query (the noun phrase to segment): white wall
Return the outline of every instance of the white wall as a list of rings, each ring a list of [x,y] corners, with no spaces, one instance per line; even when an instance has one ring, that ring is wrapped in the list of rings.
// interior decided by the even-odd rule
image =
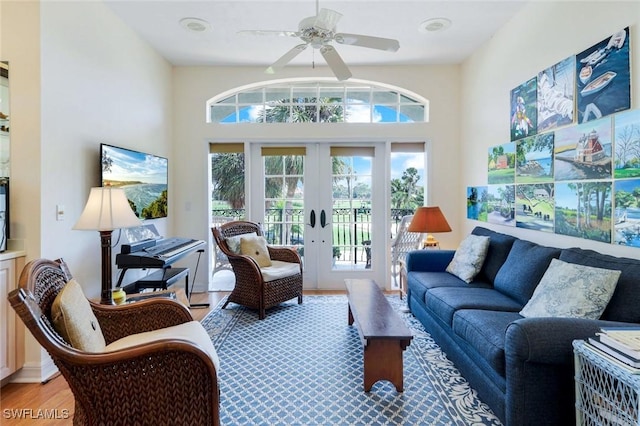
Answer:
[[[459,66],[405,66],[401,67],[352,67],[354,78],[385,83],[405,88],[430,100],[430,122],[407,125],[380,124],[376,125],[333,124],[327,123],[243,125],[206,124],[206,101],[218,94],[237,87],[274,78],[263,73],[264,68],[244,67],[176,67],[174,75],[175,123],[173,160],[176,164],[175,187],[179,188],[172,213],[177,235],[206,240],[210,238],[208,178],[208,141],[242,141],[277,140],[300,141],[343,140],[391,140],[428,141],[433,159],[428,170],[432,190],[428,195],[428,204],[440,205],[455,231],[460,228],[459,200],[451,196],[459,186],[459,173],[457,168],[459,156],[459,127],[460,115]],[[332,76],[326,68],[292,67],[277,75],[278,79],[290,77],[321,77]],[[438,236],[444,246],[452,246],[460,240],[457,232]],[[202,288],[208,277],[199,272],[198,287]]]
[[[457,207],[461,216],[466,218],[466,204],[464,200],[467,186],[487,185],[487,151],[489,147],[509,142],[510,91],[546,68],[572,55],[579,53],[621,29],[630,26],[630,35],[632,66],[632,109],[640,108],[640,2],[589,1],[585,2],[533,2],[529,4],[488,42],[463,64],[461,91],[464,95],[462,105],[461,139],[464,147],[461,164],[461,185],[457,192],[459,196]],[[640,249],[630,248],[541,232],[501,226],[465,219],[462,223],[466,234],[479,225],[540,243],[559,247],[578,246],[616,255],[636,258],[640,257]]]
[[[91,187],[100,185],[99,144],[104,142],[165,156],[171,155],[172,113],[171,66],[128,28],[103,3],[91,1],[59,2],[2,2],[2,60],[10,60],[10,84],[12,108],[11,223],[12,238],[25,239],[28,260],[40,257],[65,259],[89,298],[97,298],[100,293],[100,240],[98,232],[71,230],[82,211]],[[14,381],[38,381],[46,376],[47,358],[32,337],[27,335],[25,368],[14,377]],[[65,221],[56,221],[57,204],[65,205]],[[161,231],[171,233],[168,220],[155,221]]]

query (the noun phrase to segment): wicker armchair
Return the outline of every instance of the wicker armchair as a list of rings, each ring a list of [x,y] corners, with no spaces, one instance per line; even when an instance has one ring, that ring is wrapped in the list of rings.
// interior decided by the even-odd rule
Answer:
[[[21,275],[18,288],[9,294],[10,303],[35,338],[48,352],[68,383],[75,400],[73,423],[77,425],[110,424],[158,424],[219,425],[219,393],[216,368],[212,359],[200,346],[178,337],[166,338],[118,350],[101,352],[85,352],[75,349],[58,334],[52,324],[51,307],[57,295],[72,277],[62,260],[54,261],[38,259],[27,263]],[[115,306],[100,305],[89,302],[101,328],[107,345],[125,336],[181,324],[193,321],[189,311],[181,304],[169,299],[155,298],[127,305]]]
[[[228,258],[234,272],[236,280],[235,286],[222,308],[226,307],[229,302],[234,302],[253,309],[258,309],[259,319],[265,319],[265,310],[297,296],[298,304],[302,304],[302,292],[303,286],[302,265],[301,258],[293,248],[268,246],[269,257],[273,260],[299,264],[292,275],[269,281],[265,281],[263,273],[255,260],[248,256],[232,252],[227,243],[227,238],[255,232],[257,236],[262,236],[262,230],[259,224],[246,221],[234,221],[212,228],[213,236],[219,248]]]
[[[397,229],[397,233],[391,244],[391,251],[392,273],[395,285],[398,286],[397,278],[400,272],[400,262],[404,260],[408,252],[419,249],[423,237],[423,233],[411,232],[406,231],[413,218],[413,215],[407,215],[402,217]]]

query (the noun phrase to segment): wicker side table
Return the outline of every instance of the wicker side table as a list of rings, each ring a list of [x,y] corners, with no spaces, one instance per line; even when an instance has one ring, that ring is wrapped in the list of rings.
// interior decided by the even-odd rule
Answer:
[[[640,375],[633,372],[620,363],[611,360],[605,355],[599,352],[586,342],[581,340],[573,341],[575,364],[576,425],[603,425],[640,426],[639,413],[640,405]]]

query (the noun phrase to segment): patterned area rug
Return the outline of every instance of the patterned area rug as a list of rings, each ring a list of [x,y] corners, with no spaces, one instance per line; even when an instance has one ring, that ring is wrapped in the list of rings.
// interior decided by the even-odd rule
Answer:
[[[305,296],[302,306],[293,300],[268,310],[265,320],[260,321],[256,312],[232,303],[223,310],[219,309],[224,300],[202,320],[218,352],[221,362],[219,378],[221,397],[221,425],[500,425],[500,421],[478,397],[412,314],[400,313],[412,331],[414,338],[404,354],[404,393],[398,393],[391,382],[378,381],[369,393],[363,392],[363,350],[356,328],[347,324],[347,296],[333,296]],[[387,296],[397,312],[402,305],[398,296]]]

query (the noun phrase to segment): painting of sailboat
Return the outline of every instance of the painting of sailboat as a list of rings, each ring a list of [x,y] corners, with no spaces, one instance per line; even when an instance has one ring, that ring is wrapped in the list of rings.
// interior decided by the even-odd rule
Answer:
[[[614,218],[614,228],[615,234],[614,241],[616,244],[634,247],[640,247],[640,199],[637,197],[640,192],[640,179],[627,179],[625,180],[616,180],[614,183],[615,205]]]
[[[575,63],[575,56],[571,56],[539,73],[537,79],[537,107],[538,133],[573,123],[574,119],[574,108],[575,74],[576,70]]]
[[[537,134],[537,77],[536,76],[511,91],[511,117],[510,121],[511,131],[511,142],[521,138]]]
[[[577,122],[583,123],[601,118],[630,108],[631,104],[630,71],[630,49],[629,28],[627,27],[576,55],[576,77]]]

